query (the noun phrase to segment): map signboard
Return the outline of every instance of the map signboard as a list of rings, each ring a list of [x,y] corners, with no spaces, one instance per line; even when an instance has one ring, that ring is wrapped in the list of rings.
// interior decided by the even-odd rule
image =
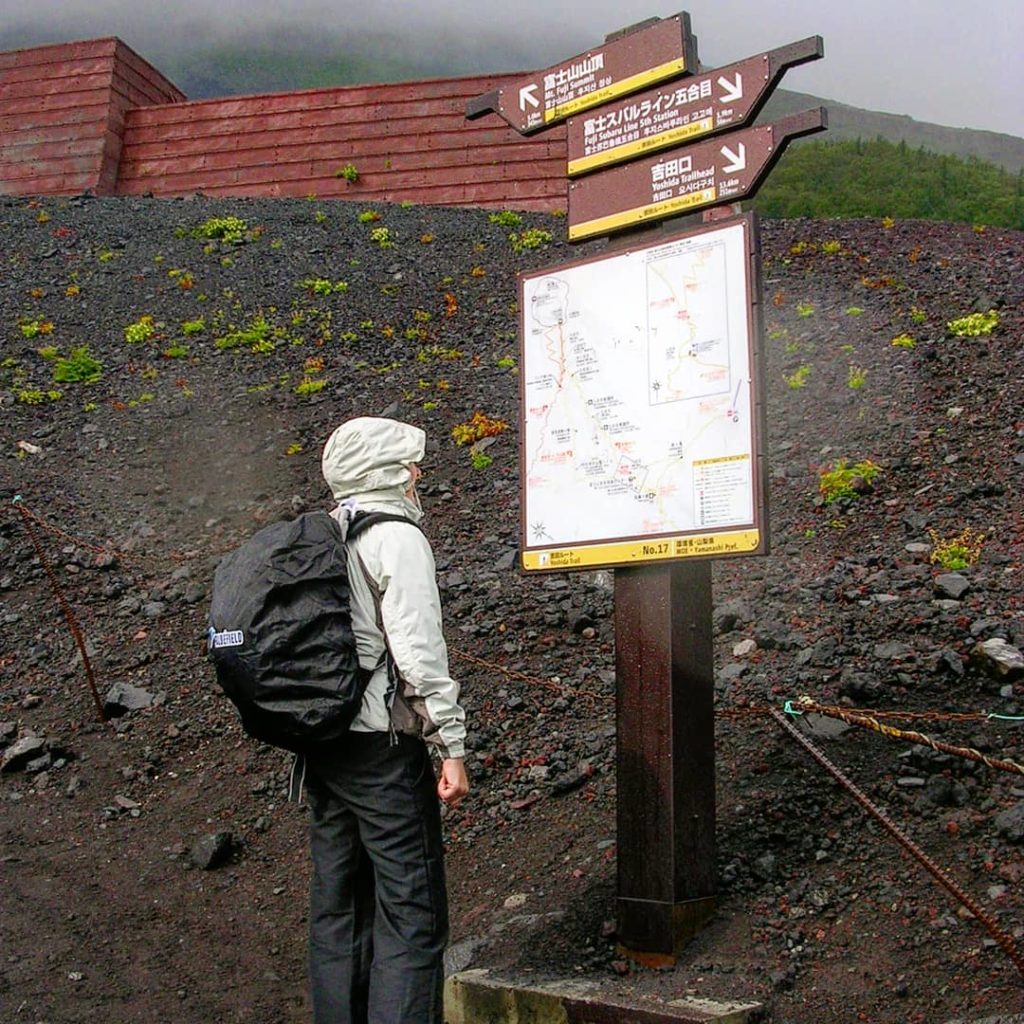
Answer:
[[[532,133],[564,120],[571,115],[696,69],[695,43],[691,34],[688,13],[682,12],[668,18],[657,20],[612,38],[603,45],[516,81],[510,85],[467,102],[466,117],[472,119],[494,111],[522,134]]]
[[[612,233],[643,222],[691,212],[705,207],[735,201],[753,192],[793,138],[822,130],[828,125],[825,108],[816,108],[788,116],[772,124],[741,129],[722,137],[678,148],[589,175],[570,183],[568,210],[568,239],[574,241]]]
[[[520,275],[522,568],[537,571],[631,565],[673,559],[763,553],[766,547],[759,336],[753,296],[758,295],[756,222],[752,214],[666,237],[660,241]]]
[[[823,41],[819,35],[708,72],[646,90],[567,121],[568,176],[574,176],[728,129],[741,128],[754,119],[787,68],[823,57]]]

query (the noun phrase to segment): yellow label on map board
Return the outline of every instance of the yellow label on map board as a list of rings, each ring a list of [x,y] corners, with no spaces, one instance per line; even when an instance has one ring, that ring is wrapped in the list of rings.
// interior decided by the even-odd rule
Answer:
[[[633,564],[691,557],[707,557],[747,553],[757,550],[761,541],[760,531],[756,529],[711,534],[661,538],[652,540],[597,544],[554,549],[526,551],[522,553],[522,565],[525,570],[559,570]]]

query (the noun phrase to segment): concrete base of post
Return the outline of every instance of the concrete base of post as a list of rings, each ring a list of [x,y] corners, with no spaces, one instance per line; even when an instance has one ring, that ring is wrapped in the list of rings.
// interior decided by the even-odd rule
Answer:
[[[463,971],[446,979],[444,1012],[446,1024],[617,1024],[738,1024],[750,1024],[762,1016],[763,1004],[690,998],[662,1002],[632,1001],[602,992],[596,984],[567,979],[542,983],[521,983],[515,978],[492,976],[488,970]]]

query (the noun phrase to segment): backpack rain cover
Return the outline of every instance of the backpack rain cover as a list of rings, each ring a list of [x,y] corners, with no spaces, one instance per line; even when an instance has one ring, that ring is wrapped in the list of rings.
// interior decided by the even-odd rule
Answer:
[[[263,742],[299,753],[309,752],[343,736],[358,711],[371,672],[360,668],[351,621],[346,545],[342,530],[330,514],[314,512],[265,527],[220,562],[214,574],[208,643],[219,684],[238,709],[245,732]],[[368,526],[371,516],[359,516],[358,526]]]

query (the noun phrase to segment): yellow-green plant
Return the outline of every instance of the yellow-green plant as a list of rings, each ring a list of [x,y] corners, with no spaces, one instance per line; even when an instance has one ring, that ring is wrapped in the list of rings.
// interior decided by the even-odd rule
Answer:
[[[350,184],[354,184],[359,180],[360,174],[358,170],[354,164],[350,162],[335,172],[335,176],[345,180]]]
[[[537,228],[528,228],[518,233],[513,232],[508,236],[513,252],[518,253],[538,248],[551,242],[553,237],[551,232]]]
[[[229,243],[240,243],[245,241],[248,228],[247,222],[240,218],[232,216],[211,218],[193,230],[192,235],[197,238],[215,239]]]
[[[507,210],[491,213],[488,217],[489,222],[499,225],[506,228],[512,228],[519,227],[522,223],[522,219],[521,215],[513,211]]]
[[[911,336],[904,333],[892,338],[891,343],[892,346],[900,348],[913,348],[917,345],[915,339]]]
[[[826,506],[842,498],[854,499],[865,485],[870,486],[882,470],[870,460],[863,460],[851,466],[846,459],[838,461],[832,468],[821,470],[819,477],[819,490]]]
[[[811,371],[810,366],[806,364],[802,364],[790,375],[784,378],[788,387],[792,389],[799,389],[806,386]]]
[[[812,305],[808,303],[798,303],[796,306],[796,311],[798,315],[805,318],[813,315],[814,309]]]
[[[295,393],[304,396],[312,395],[318,393],[326,386],[326,380],[309,377],[305,377],[295,388]]]
[[[947,322],[947,328],[954,335],[960,337],[975,337],[989,334],[1001,323],[998,311],[991,309],[986,313],[974,313]]]
[[[342,293],[348,290],[348,283],[342,279],[332,283],[329,279],[319,278],[307,278],[298,283],[298,287],[302,288],[314,294],[324,296],[330,295],[336,293]]]
[[[274,345],[272,338],[275,333],[271,323],[261,314],[253,318],[246,328],[232,330],[214,340],[215,347],[221,350],[228,350],[248,346],[254,351],[264,352],[272,350]]]
[[[930,562],[939,566],[946,571],[958,571],[969,567],[977,561],[985,540],[985,534],[968,527],[958,533],[947,538],[942,538],[933,530],[928,530],[934,546],[930,556]]]
[[[124,327],[124,336],[126,341],[133,344],[140,343],[148,340],[154,335],[156,330],[152,316],[148,315],[144,315],[134,322]]]
[[[50,321],[39,319],[22,321],[19,325],[22,336],[28,339],[53,332],[54,324]]]
[[[848,387],[856,390],[862,388],[866,382],[867,373],[865,369],[856,365],[850,364],[848,368],[848,377],[847,381]]]

